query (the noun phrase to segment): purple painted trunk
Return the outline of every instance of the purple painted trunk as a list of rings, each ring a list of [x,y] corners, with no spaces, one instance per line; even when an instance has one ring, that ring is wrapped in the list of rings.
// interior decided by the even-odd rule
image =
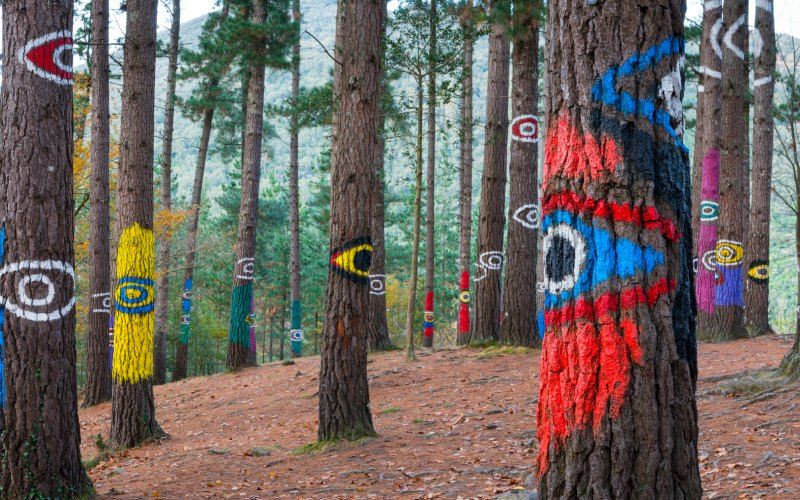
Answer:
[[[702,163],[702,175],[699,236],[697,245],[698,251],[696,286],[696,296],[698,308],[702,311],[709,314],[713,313],[715,301],[715,289],[720,277],[716,262],[717,226],[717,220],[719,215],[718,200],[720,158],[719,151],[715,147],[706,153]]]

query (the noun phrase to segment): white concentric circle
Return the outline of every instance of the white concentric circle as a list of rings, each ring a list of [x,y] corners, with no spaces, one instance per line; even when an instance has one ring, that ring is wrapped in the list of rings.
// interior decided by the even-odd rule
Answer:
[[[547,270],[546,260],[544,268],[545,280],[545,287],[548,293],[556,295],[569,290],[575,287],[579,275],[586,260],[586,243],[578,230],[566,224],[563,223],[550,227],[543,237],[543,255],[547,260],[549,251],[551,250],[555,239],[560,238],[566,241],[572,246],[574,253],[573,266],[570,273],[566,273],[561,279],[556,281],[549,276]]]

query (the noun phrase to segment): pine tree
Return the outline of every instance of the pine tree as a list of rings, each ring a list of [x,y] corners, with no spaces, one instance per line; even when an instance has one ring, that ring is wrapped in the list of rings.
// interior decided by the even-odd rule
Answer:
[[[302,329],[300,249],[299,196],[298,174],[299,166],[298,152],[299,142],[299,132],[298,101],[300,86],[300,46],[299,35],[301,14],[299,0],[292,0],[292,17],[297,26],[297,39],[292,48],[292,75],[290,105],[293,109],[290,118],[290,149],[289,172],[290,228],[291,239],[290,250],[290,291],[291,295],[290,310],[290,328],[291,349],[293,357],[300,356],[302,352],[303,333]]]
[[[180,0],[172,0],[172,23],[170,31],[170,43],[168,57],[167,90],[162,144],[161,163],[161,209],[167,212],[171,210],[172,171],[171,167],[172,159],[176,77],[177,73],[180,35]],[[163,267],[158,274],[155,321],[156,340],[155,353],[155,369],[154,384],[162,384],[166,382],[166,338],[169,290],[169,267],[171,251],[170,247],[171,243],[169,234],[159,245],[158,261]]]
[[[436,153],[436,106],[437,42],[437,0],[429,0],[428,58],[427,122],[426,195],[426,226],[425,295],[423,331],[423,347],[433,348],[434,320],[434,295],[435,261],[435,179]]]
[[[111,433],[110,438],[112,445],[122,448],[135,446],[147,439],[164,434],[156,421],[152,387],[154,372],[154,342],[155,244],[153,230],[153,187],[154,103],[157,1],[153,0],[128,0],[124,54],[120,143],[121,153],[117,194],[117,222],[120,236],[117,248],[116,267],[115,310]]]
[[[747,12],[748,0],[725,0],[723,7],[723,30],[725,34],[722,52],[721,131],[719,201],[718,235],[715,254],[716,271],[718,276],[715,290],[714,317],[709,330],[703,334],[712,340],[728,340],[746,337],[743,294],[744,278],[744,261],[747,254],[743,240],[746,235],[746,205],[748,198],[746,185],[749,178],[746,168],[749,141],[744,89],[748,89],[748,76],[746,58],[748,47]]]
[[[506,23],[509,3],[505,0],[493,0],[489,2],[491,30],[489,37],[489,74],[487,90],[484,160],[479,212],[476,272],[475,300],[471,339],[475,341],[495,340],[499,338],[501,307],[501,274],[505,258],[503,251],[503,238],[507,162],[508,99],[509,69],[509,40]]]
[[[700,498],[697,414],[694,394],[697,374],[693,315],[689,152],[683,143],[682,74],[684,12],[681,3],[653,0],[616,4],[550,0],[549,9],[547,128],[543,185],[542,216],[546,330],[543,343],[537,418],[539,495],[543,498]]]
[[[92,95],[91,138],[90,229],[89,241],[90,267],[90,285],[91,303],[87,325],[87,363],[86,396],[82,406],[92,406],[111,399],[111,367],[109,359],[109,325],[113,319],[110,272],[109,155],[110,144],[109,125],[109,11],[108,0],[93,0],[91,7],[92,42],[91,61],[91,89]]]
[[[366,365],[367,361],[368,279],[372,246],[370,237],[371,205],[363,202],[370,199],[374,190],[374,163],[381,153],[378,126],[381,80],[381,37],[385,8],[381,3],[364,0],[351,0],[337,18],[337,55],[340,62],[339,89],[334,81],[335,92],[341,92],[337,114],[331,168],[330,267],[325,303],[320,373],[318,439],[322,441],[374,434],[370,410]]]
[[[2,479],[2,496],[9,498],[44,498],[89,496],[94,491],[81,463],[76,380],[74,239],[72,86],[72,1],[53,3],[6,0],[1,11],[4,54],[0,119],[3,140],[0,149],[1,208],[0,251],[3,267],[0,283],[3,300],[1,309],[5,384]]]
[[[750,258],[747,272],[746,303],[745,311],[749,333],[754,336],[773,333],[768,317],[769,295],[769,261],[772,169],[773,153],[773,109],[774,87],[773,75],[776,64],[776,54],[774,20],[772,0],[763,0],[756,3],[755,33],[759,34],[760,44],[755,44],[754,93],[755,117],[753,142],[752,199],[752,206],[748,242],[750,250]]]
[[[541,7],[537,0],[517,0],[514,5],[513,34],[512,122],[510,128],[511,141],[510,172],[510,196],[508,234],[506,253],[506,270],[503,294],[503,315],[499,338],[502,343],[513,345],[531,346],[537,343],[536,277],[539,221],[537,164],[538,160],[537,142],[540,134],[540,125],[538,117],[538,89],[539,11]]]

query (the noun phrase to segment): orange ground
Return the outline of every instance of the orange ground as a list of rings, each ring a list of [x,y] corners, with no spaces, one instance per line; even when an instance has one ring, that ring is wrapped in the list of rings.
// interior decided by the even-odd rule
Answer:
[[[158,422],[172,438],[117,454],[89,471],[99,494],[128,498],[159,497],[280,498],[426,498],[489,497],[522,485],[531,472],[536,450],[534,435],[534,400],[537,390],[538,352],[485,357],[476,349],[460,349],[421,355],[419,363],[405,363],[401,352],[373,355],[369,367],[374,425],[381,436],[358,443],[338,444],[318,453],[291,453],[316,438],[318,357],[301,358],[292,366],[271,365],[246,370],[240,373],[192,379],[155,388]],[[707,498],[800,498],[800,388],[783,385],[776,396],[747,404],[754,394],[737,397],[718,395],[719,377],[745,370],[776,366],[790,345],[787,338],[771,337],[720,344],[702,344],[699,349],[700,382],[698,388],[701,472]],[[110,403],[80,412],[85,460],[96,456],[95,434],[108,435]],[[249,451],[255,447],[269,448],[268,456],[253,456]]]

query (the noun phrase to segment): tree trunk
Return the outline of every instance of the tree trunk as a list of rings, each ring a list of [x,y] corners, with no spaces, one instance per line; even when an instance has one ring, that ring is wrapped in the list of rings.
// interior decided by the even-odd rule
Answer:
[[[421,207],[422,185],[422,143],[423,133],[422,129],[423,111],[423,84],[421,78],[417,80],[417,104],[416,115],[417,123],[416,146],[416,166],[415,171],[413,237],[410,270],[411,274],[410,279],[408,295],[406,326],[405,331],[407,343],[406,353],[408,360],[416,360],[414,349],[414,324],[418,278],[420,236],[421,230]]]
[[[682,3],[659,0],[589,4],[564,0],[549,1],[548,119],[542,213],[546,329],[542,355],[537,419],[539,494],[542,498],[701,498],[697,451],[698,432],[695,400],[696,360],[693,313],[690,175],[687,150],[682,141],[682,73],[684,13]]]
[[[705,106],[704,96],[707,90],[705,86],[708,77],[704,74],[710,64],[719,64],[720,60],[714,51],[711,40],[719,40],[717,28],[721,26],[721,1],[715,0],[703,1],[704,11],[701,24],[700,67],[698,74],[698,82],[695,113],[696,123],[694,130],[695,137],[693,155],[692,186],[692,217],[693,239],[695,243],[694,255],[697,255],[696,246],[699,240],[699,233],[700,221],[699,214],[701,197],[702,173],[701,167],[705,152],[704,139],[706,134],[703,127]],[[719,26],[714,25],[719,20]],[[713,71],[719,72],[719,67]],[[707,131],[712,134],[717,131]]]
[[[287,292],[286,286],[284,286],[281,297],[281,332],[279,344],[279,358],[282,362],[284,359],[284,343],[285,337],[284,330],[286,323],[286,314]]]
[[[436,124],[436,58],[437,0],[430,0],[429,25],[428,81],[427,110],[427,152],[426,175],[426,250],[425,303],[423,329],[423,347],[433,348],[434,320],[434,289],[435,267],[435,190]]]
[[[749,86],[745,54],[748,49],[747,0],[725,0],[723,10],[723,50],[721,108],[721,128],[724,132],[721,139],[718,236],[715,256],[718,278],[715,293],[714,319],[707,335],[712,340],[729,340],[746,337],[743,294],[744,277],[742,272],[745,253],[743,241],[746,229],[745,199],[746,193],[745,183],[750,179],[745,170],[745,158],[747,154],[747,129],[745,109],[745,89]]]
[[[174,122],[176,78],[178,62],[180,27],[180,0],[172,0],[172,20],[168,61],[167,86],[167,91],[163,133],[161,180],[161,209],[168,212],[171,210],[171,162]],[[166,382],[166,334],[168,326],[169,277],[170,249],[171,241],[168,234],[159,244],[158,261],[163,267],[158,274],[155,325],[156,334],[154,383],[158,385]]]
[[[471,260],[472,187],[473,141],[473,84],[472,73],[473,59],[474,29],[472,15],[472,0],[467,0],[464,13],[460,19],[461,28],[468,31],[468,37],[465,42],[463,55],[460,135],[461,139],[459,181],[460,186],[459,207],[460,220],[459,257],[460,270],[459,289],[459,306],[457,344],[462,345],[468,344],[470,339],[470,282],[469,271]]]
[[[301,321],[301,294],[299,221],[298,154],[298,140],[299,130],[297,104],[300,80],[300,60],[299,23],[298,25],[298,40],[292,48],[292,76],[291,99],[292,113],[290,119],[290,150],[289,179],[290,201],[290,232],[291,236],[290,249],[291,310],[291,328],[290,332],[292,357],[301,356],[303,335]],[[301,14],[299,0],[293,0],[292,14],[295,22],[300,23]]]
[[[226,364],[228,370],[237,370],[249,364],[251,348],[248,321],[253,291],[256,225],[258,217],[258,193],[260,177],[263,122],[264,80],[265,71],[263,57],[266,50],[266,39],[260,36],[254,36],[253,45],[254,50],[258,55],[250,65],[247,87],[247,96],[245,134],[243,144],[242,187],[236,247],[236,257],[230,315],[229,340]],[[260,0],[253,3],[251,23],[259,25],[265,21],[265,6]]]
[[[110,137],[109,132],[109,56],[108,39],[109,13],[108,0],[94,0],[92,4],[92,44],[91,89],[92,115],[90,157],[91,167],[89,241],[90,268],[89,289],[91,301],[87,324],[86,395],[83,404],[84,408],[111,400],[111,366],[109,360],[109,323],[112,312],[111,301],[110,265],[109,164]]]
[[[4,266],[0,279],[3,301],[0,318],[6,318],[3,325],[5,386],[2,479],[2,489],[4,498],[27,498],[92,495],[92,485],[81,464],[77,400],[75,338],[73,177],[72,74],[66,67],[72,63],[72,1],[51,4],[13,0],[3,2],[2,23],[3,67],[0,119],[3,140],[0,149],[0,208],[0,260]]]
[[[120,144],[121,154],[117,198],[117,222],[121,230],[116,257],[115,324],[115,348],[112,372],[113,379],[111,441],[113,445],[122,448],[135,446],[147,439],[164,434],[156,421],[152,387],[154,371],[154,284],[155,265],[153,225],[153,174],[154,100],[157,2],[153,0],[128,0],[123,78]]]
[[[702,103],[702,112],[696,134],[702,134],[702,141],[695,144],[696,153],[700,148],[700,162],[695,164],[695,170],[700,173],[700,189],[696,189],[697,184],[693,178],[693,228],[697,227],[697,247],[695,264],[696,271],[697,337],[704,340],[711,339],[714,319],[715,293],[719,274],[716,263],[717,226],[719,218],[719,159],[721,116],[721,76],[722,66],[721,51],[717,53],[717,47],[722,39],[722,1],[705,1],[703,20],[703,31],[700,54],[701,59]]]
[[[754,99],[754,135],[753,139],[752,204],[748,242],[751,257],[747,273],[748,277],[746,291],[746,317],[748,329],[751,335],[756,336],[773,333],[768,316],[769,294],[769,250],[770,208],[773,150],[773,106],[774,88],[773,73],[775,69],[776,55],[774,20],[772,0],[765,0],[756,4],[755,29],[761,40],[760,50],[755,54]]]
[[[504,259],[503,242],[507,156],[509,65],[509,41],[505,26],[496,20],[492,25],[489,37],[489,76],[487,88],[486,117],[484,155],[484,168],[481,186],[478,235],[478,254],[476,274],[475,305],[472,341],[499,340],[501,305],[501,277]],[[497,8],[498,2],[494,0],[490,4],[492,9]]]
[[[537,201],[538,191],[538,152],[536,143],[539,139],[538,98],[538,50],[539,42],[538,29],[539,23],[535,10],[536,4],[531,2],[520,2],[515,5],[518,10],[514,13],[517,20],[513,51],[512,112],[515,117],[511,124],[510,197],[508,235],[506,254],[507,270],[505,276],[503,299],[503,318],[500,331],[501,343],[520,346],[532,346],[537,343],[536,277],[539,217]]]
[[[338,126],[348,133],[340,133],[334,139],[339,143],[332,148],[335,154],[331,162],[331,214],[330,237],[331,255],[326,294],[320,374],[318,440],[323,441],[344,438],[351,439],[374,433],[370,411],[367,375],[367,333],[369,290],[369,271],[372,248],[370,238],[371,206],[363,200],[369,200],[374,190],[374,164],[381,153],[378,126],[381,65],[381,36],[385,9],[381,3],[364,0],[350,0],[347,5],[346,20],[337,19],[337,38],[341,40],[340,69],[341,99],[338,111]]]
[[[797,282],[798,286],[797,291],[795,312],[796,316],[795,338],[793,346],[783,359],[780,366],[779,371],[786,376],[795,379],[800,378],[800,272],[797,275]],[[796,262],[799,269],[800,267],[800,217],[796,217],[795,224],[795,244]],[[796,187],[800,188],[799,181],[795,179]],[[797,192],[800,192],[798,188]]]
[[[373,194],[373,207],[371,225],[373,244],[373,252],[369,278],[370,282],[369,313],[368,334],[369,348],[375,351],[388,350],[394,347],[390,337],[387,322],[386,304],[385,237],[384,229],[385,221],[385,203],[384,199],[385,179],[385,121],[386,111],[383,105],[379,108],[378,125],[379,154],[375,162],[375,188]],[[379,103],[385,104],[385,96],[386,80],[384,55],[382,59],[381,68]],[[381,39],[385,39],[387,13],[384,12],[383,23],[381,30]]]

